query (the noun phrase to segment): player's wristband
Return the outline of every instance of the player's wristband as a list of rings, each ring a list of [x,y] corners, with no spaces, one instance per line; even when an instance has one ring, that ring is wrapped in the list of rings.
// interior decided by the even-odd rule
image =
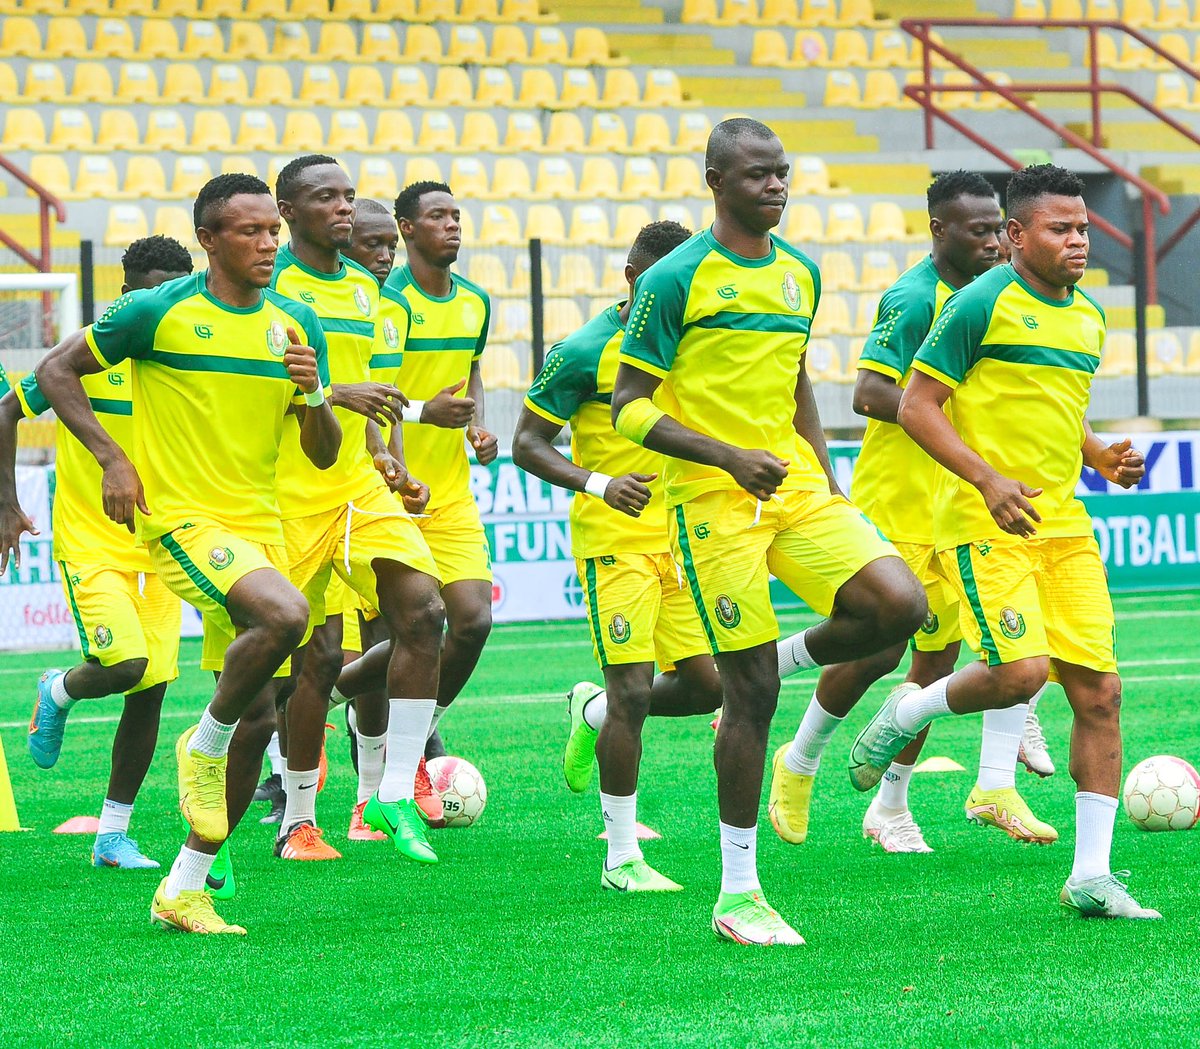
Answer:
[[[410,399],[408,406],[403,409],[404,420],[410,422],[419,422],[426,402],[421,400]]]
[[[615,425],[616,431],[635,444],[643,445],[648,433],[666,413],[655,406],[649,398],[642,397],[634,400],[625,405],[619,413]]]
[[[326,402],[326,397],[323,387],[319,387],[314,392],[304,392],[304,399],[307,406],[312,407],[317,407]]]
[[[584,490],[587,494],[603,499],[608,486],[613,480],[611,476],[603,474],[599,472],[592,472],[585,483]]]

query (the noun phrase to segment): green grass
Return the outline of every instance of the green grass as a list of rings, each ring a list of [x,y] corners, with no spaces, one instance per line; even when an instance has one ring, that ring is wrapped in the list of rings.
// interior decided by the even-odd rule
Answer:
[[[53,836],[49,830],[72,815],[99,812],[117,700],[76,707],[60,764],[49,774],[34,769],[24,750],[24,731],[36,672],[69,656],[5,656],[0,674],[0,727],[26,834],[0,835],[0,941],[4,969],[0,1029],[5,1049],[26,1045],[279,1046],[912,1046],[1076,1046],[1178,1041],[1177,1024],[1195,1011],[1198,845],[1197,835],[1144,834],[1119,816],[1113,862],[1134,869],[1134,894],[1167,914],[1160,924],[1085,922],[1060,915],[1056,896],[1072,860],[1073,787],[1066,773],[1069,717],[1061,691],[1052,690],[1039,709],[1060,773],[1045,783],[1023,774],[1018,782],[1037,812],[1064,834],[1053,847],[1030,848],[964,822],[961,808],[972,773],[917,775],[910,796],[934,855],[887,857],[860,837],[865,799],[850,790],[844,769],[848,744],[885,692],[877,685],[832,743],[816,787],[813,831],[805,846],[786,847],[762,820],[759,869],[770,899],[807,937],[807,948],[756,951],[717,941],[707,927],[719,877],[711,732],[705,719],[651,722],[647,731],[639,816],[664,834],[645,854],[687,891],[652,899],[599,892],[600,824],[595,795],[572,796],[560,780],[565,687],[595,673],[582,624],[498,628],[468,692],[444,725],[448,745],[480,766],[490,787],[488,809],[477,827],[438,832],[439,867],[403,864],[385,845],[344,841],[354,787],[342,732],[332,738],[330,783],[319,802],[329,839],[347,855],[337,864],[285,864],[271,857],[272,831],[251,818],[233,839],[241,892],[221,913],[251,930],[247,939],[170,936],[147,922],[156,874],[91,869],[88,837]],[[1119,598],[1120,647],[1125,669],[1126,763],[1163,751],[1199,760],[1200,599],[1193,593]],[[135,814],[133,832],[148,853],[169,864],[179,843],[170,746],[208,697],[195,643],[188,643],[183,676],[170,693],[159,752]],[[947,755],[973,771],[977,758],[979,719],[939,721],[925,755]],[[792,733],[812,686],[812,676],[786,682],[771,746]]]

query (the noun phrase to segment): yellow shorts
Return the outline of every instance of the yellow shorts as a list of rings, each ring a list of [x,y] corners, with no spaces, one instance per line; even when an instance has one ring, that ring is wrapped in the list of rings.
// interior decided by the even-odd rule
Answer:
[[[959,602],[953,587],[942,575],[934,545],[895,542],[896,550],[925,589],[929,608],[925,622],[912,639],[913,649],[924,652],[940,652],[963,638],[959,620]]]
[[[897,556],[897,551],[857,509],[845,499],[825,492],[787,491],[761,504],[746,492],[724,490],[705,494],[672,509],[669,518],[671,541],[683,564],[686,578],[713,653],[743,650],[777,639],[779,631],[769,593],[769,577],[772,573],[817,612],[827,616],[832,610],[838,590],[864,566],[882,557]]]
[[[465,580],[478,580],[492,582],[491,553],[480,515],[473,498],[466,498],[434,509],[416,520],[438,567],[437,575],[443,587],[452,583]]]
[[[398,498],[382,488],[375,488],[350,503],[325,512],[283,522],[287,553],[291,568],[291,580],[307,599],[310,607],[310,628],[325,622],[327,589],[334,572],[371,607],[379,607],[373,561],[380,559],[398,562],[438,579],[438,568],[419,529]],[[343,608],[329,609],[329,614],[338,614]]]
[[[667,554],[617,554],[598,558],[576,559],[577,570],[585,591],[587,612],[596,660],[602,669],[610,665],[657,662],[661,670],[671,670],[681,660],[711,651],[689,590],[682,580],[682,573],[671,555]]]
[[[353,608],[342,612],[343,626],[343,632],[342,651],[361,654],[363,650],[361,625],[358,610]]]
[[[1093,535],[1077,537],[1034,539],[1006,536],[942,551],[939,555],[943,571],[959,594],[961,626],[967,641],[991,666],[1027,658],[1043,656],[1106,673],[1117,672],[1114,641],[1115,619],[1103,564]]]
[[[132,659],[146,659],[147,667],[142,679],[130,692],[138,692],[176,679],[178,675],[178,655],[181,625],[181,602],[156,574],[124,571],[106,566],[86,565],[75,562],[60,562],[64,589],[78,632],[83,659],[96,661],[107,668]]]

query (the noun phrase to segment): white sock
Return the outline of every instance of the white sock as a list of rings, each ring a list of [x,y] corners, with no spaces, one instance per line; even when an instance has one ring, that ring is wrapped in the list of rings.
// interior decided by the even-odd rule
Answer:
[[[441,719],[449,708],[449,705],[443,706],[439,705],[435,705],[434,711],[431,720],[429,730],[427,736],[427,740],[432,737],[438,726]]]
[[[947,701],[947,686],[951,676],[947,676],[922,689],[905,695],[896,706],[895,719],[897,726],[904,732],[915,734],[936,718],[952,714]]]
[[[126,833],[129,827],[133,805],[120,803],[106,798],[103,803],[97,835],[112,833]]]
[[[198,726],[188,744],[188,753],[200,753],[212,757],[222,757],[227,755],[232,737],[237,727],[238,721],[227,725],[216,720],[211,713],[211,706],[205,709]]]
[[[582,712],[582,718],[589,727],[598,732],[603,726],[607,712],[607,694],[604,690],[585,702]]]
[[[336,686],[332,689],[330,703],[331,707],[340,705],[352,701],[353,697],[347,696],[340,692]]]
[[[356,705],[352,704],[348,707],[347,714],[347,723],[349,731],[357,733],[358,727]]]
[[[384,774],[384,770],[387,736],[386,732],[378,736],[367,736],[361,733],[357,733],[358,777],[358,786],[357,801],[361,803],[367,800],[378,790]]]
[[[316,826],[315,811],[315,802],[319,777],[319,769],[308,771],[294,771],[289,768],[285,770],[284,783],[286,792],[285,811],[280,826],[279,836],[284,837],[300,823],[308,822]]]
[[[884,773],[877,796],[879,808],[887,812],[900,813],[908,811],[908,788],[914,769],[914,765],[907,765],[894,761]]]
[[[719,822],[722,863],[721,893],[740,893],[761,890],[756,867],[757,825],[747,828],[735,827]]]
[[[781,640],[777,645],[778,669],[781,678],[794,674],[802,670],[814,669],[820,666],[809,653],[806,644],[806,635],[808,631],[806,630]]]
[[[636,812],[637,792],[629,796],[615,796],[600,792],[602,815],[608,835],[608,849],[605,867],[611,871],[627,861],[644,858],[636,838]]]
[[[270,765],[272,774],[279,776],[282,781],[286,768],[286,761],[281,754],[278,732],[274,732],[271,737],[266,750]]]
[[[67,674],[63,673],[51,680],[50,689],[51,699],[59,709],[68,710],[78,701],[76,697],[72,697],[68,692],[66,686]]]
[[[784,763],[789,770],[797,774],[814,775],[818,769],[824,748],[838,727],[844,719],[828,713],[820,703],[818,696],[814,693],[791,744],[784,756]]]
[[[1035,713],[1036,706],[1047,690],[1048,685],[1043,685],[1029,700],[1027,704],[1027,709],[1029,714]]]
[[[183,846],[169,873],[164,893],[169,898],[177,898],[181,891],[205,889],[205,882],[214,860],[214,855],[192,850]]]
[[[435,699],[405,699],[391,698],[389,702],[389,719],[386,740],[386,754],[384,771],[378,791],[380,801],[389,802],[413,799],[415,775],[428,735],[428,727],[436,705]]]
[[[983,727],[979,766],[978,786],[983,790],[1013,788],[1015,784],[1014,770],[1026,718],[1027,704],[1019,704],[1009,708],[986,710],[983,714]]]
[[[1076,841],[1071,880],[1077,884],[1081,881],[1110,873],[1110,857],[1115,818],[1118,806],[1118,799],[1091,792],[1081,791],[1076,793]]]

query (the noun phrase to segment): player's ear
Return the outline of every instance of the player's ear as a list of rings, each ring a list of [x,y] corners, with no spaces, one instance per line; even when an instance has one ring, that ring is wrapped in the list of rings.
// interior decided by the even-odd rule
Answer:
[[[294,212],[291,202],[280,198],[277,203],[279,213],[283,220],[290,225]]]
[[[121,289],[121,295],[128,294],[131,289],[128,283],[123,283]]]
[[[639,275],[635,268],[627,262],[624,268],[624,276],[626,283],[632,287]]]
[[[932,236],[936,239],[942,239],[945,231],[945,226],[941,219],[931,216],[929,222],[929,228]]]
[[[215,233],[205,227],[201,226],[196,228],[195,232],[196,238],[202,249],[207,253],[211,253],[215,243]]]
[[[1005,227],[1010,241],[1014,247],[1020,247],[1023,239],[1023,228],[1020,222],[1014,218],[1009,218],[1006,223]]]
[[[714,168],[710,167],[705,170],[705,182],[709,189],[715,192],[720,192],[722,181],[722,173]]]

